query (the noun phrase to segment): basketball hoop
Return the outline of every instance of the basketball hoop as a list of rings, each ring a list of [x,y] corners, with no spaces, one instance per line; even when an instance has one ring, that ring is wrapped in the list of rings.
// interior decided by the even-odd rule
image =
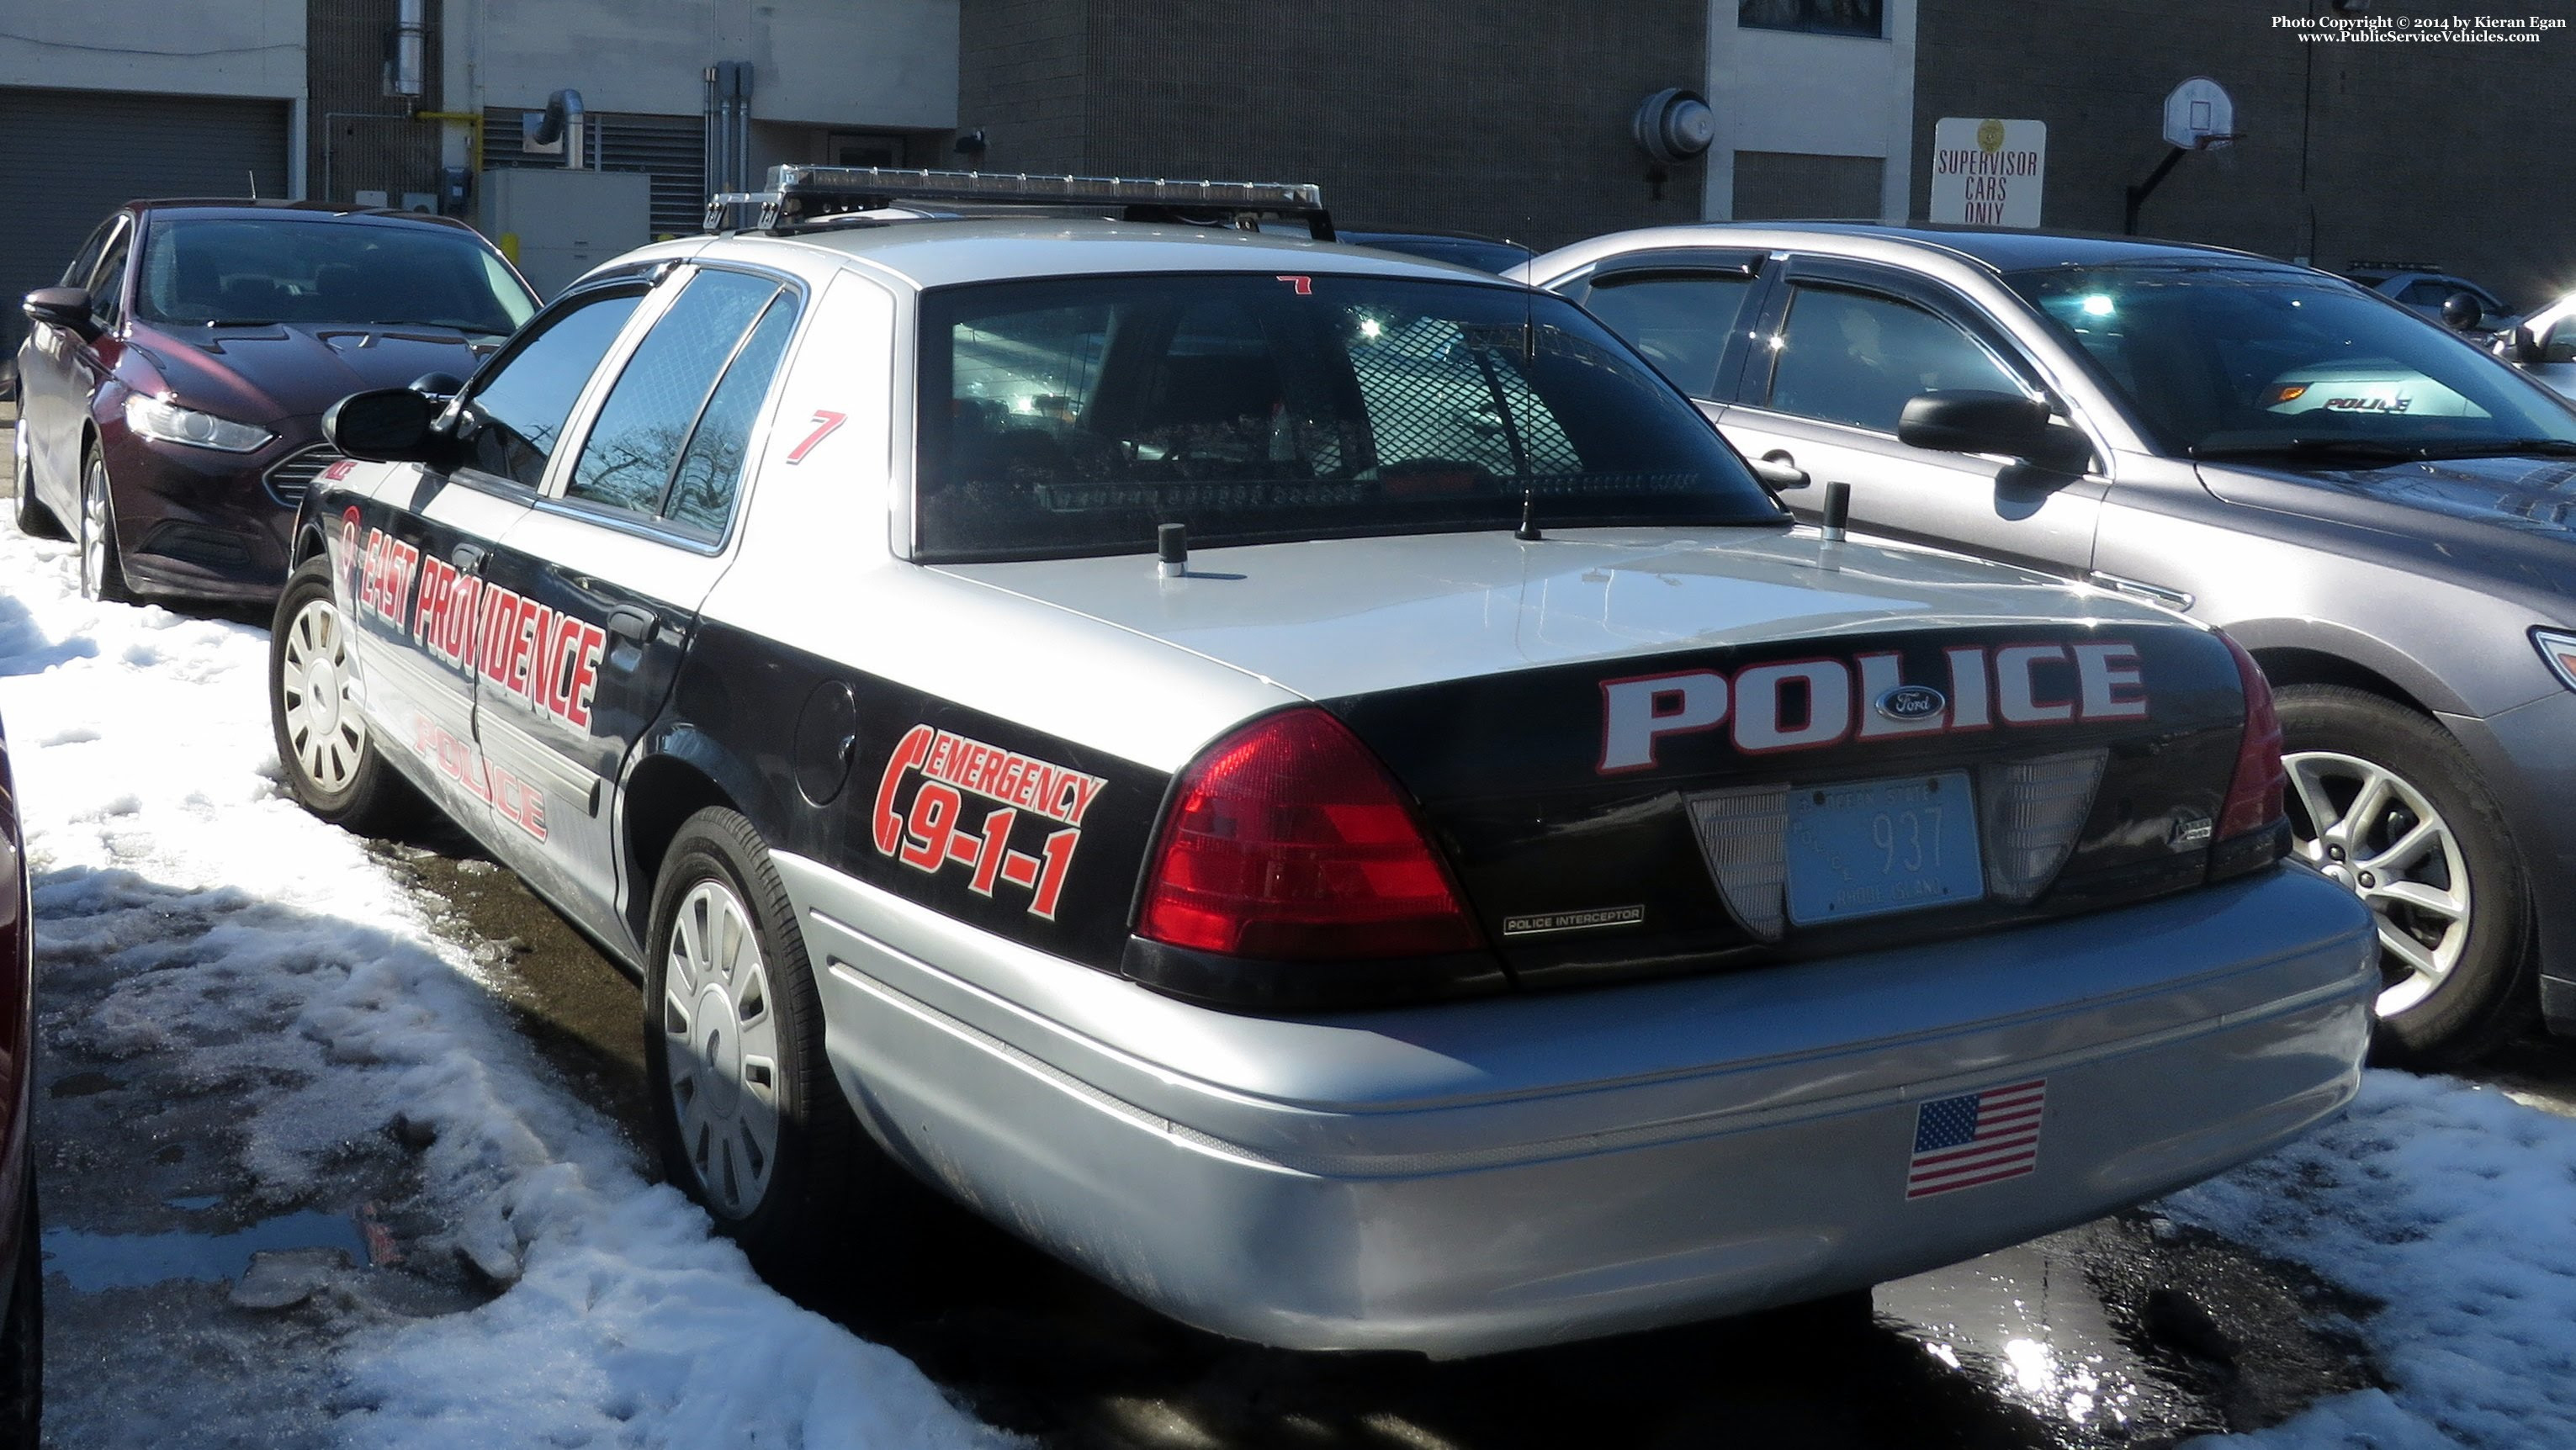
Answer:
[[[2162,134],[2170,149],[2144,182],[2127,188],[2124,234],[2136,235],[2141,206],[2185,155],[2223,150],[2246,135],[2234,129],[2232,99],[2220,84],[2207,77],[2193,77],[2178,84],[2165,100]]]

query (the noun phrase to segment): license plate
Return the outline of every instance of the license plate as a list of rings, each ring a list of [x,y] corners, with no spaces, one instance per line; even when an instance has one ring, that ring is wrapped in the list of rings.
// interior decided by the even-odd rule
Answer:
[[[1810,925],[1978,900],[1985,894],[1972,791],[1965,771],[1793,789],[1788,800],[1786,895],[1789,922]]]

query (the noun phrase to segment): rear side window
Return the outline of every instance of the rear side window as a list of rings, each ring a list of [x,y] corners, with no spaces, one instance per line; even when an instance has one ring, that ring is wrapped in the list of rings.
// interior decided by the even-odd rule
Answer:
[[[684,531],[710,538],[721,536],[733,510],[753,428],[794,329],[799,307],[794,293],[782,292],[767,308],[711,395],[678,465],[666,510],[668,519]]]
[[[1894,434],[1905,402],[1925,391],[1958,389],[2027,393],[2018,379],[1962,329],[1926,310],[1888,297],[1830,288],[1798,287],[1783,325],[1766,406],[1775,411]]]
[[[1383,278],[1203,274],[1173,277],[1097,277],[967,285],[923,295],[916,556],[944,560],[1144,551],[1161,523],[1185,523],[1195,544],[1514,526],[1526,509],[1542,527],[1650,523],[1773,524],[1783,518],[1696,410],[1614,336],[1561,298],[1507,287]]]
[[[720,373],[778,287],[769,280],[736,272],[702,271],[695,273],[632,354],[601,407],[564,490],[568,498],[627,512],[658,514],[677,462]]]
[[[575,401],[641,299],[637,292],[606,295],[559,312],[483,377],[466,404],[470,432],[463,466],[534,489],[538,487]]]
[[[1730,334],[1738,325],[1755,280],[1750,274],[1726,272],[1617,275],[1597,279],[1584,299],[1587,309],[1646,356],[1665,376],[1694,397],[1715,398],[1719,364]]]

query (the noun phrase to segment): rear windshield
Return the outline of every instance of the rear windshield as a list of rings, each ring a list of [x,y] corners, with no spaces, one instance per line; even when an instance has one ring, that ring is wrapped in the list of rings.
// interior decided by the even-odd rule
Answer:
[[[926,293],[922,300],[917,556],[932,562],[1146,551],[1161,523],[1185,523],[1193,545],[1517,526],[1526,508],[1537,525],[1778,524],[1785,518],[1699,413],[1599,325],[1558,297],[1490,286],[1356,277],[1189,276],[1075,278],[971,285]]]
[[[146,241],[136,307],[142,318],[161,323],[211,325],[285,322],[360,325],[434,325],[498,336],[511,332],[536,311],[536,299],[487,243],[459,228],[312,220],[163,216],[154,218]]]

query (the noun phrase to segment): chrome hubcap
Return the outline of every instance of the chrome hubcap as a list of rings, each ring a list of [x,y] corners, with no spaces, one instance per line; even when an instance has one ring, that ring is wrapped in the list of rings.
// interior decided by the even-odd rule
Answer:
[[[318,597],[301,606],[288,626],[280,677],[280,705],[288,744],[305,776],[325,793],[343,792],[353,780],[365,742],[364,721],[348,699],[352,684],[347,671],[347,641],[340,617],[332,602]]]
[[[682,901],[666,961],[662,1019],[671,1104],[684,1152],[709,1203],[732,1218],[747,1215],[762,1202],[774,1170],[779,1132],[777,1028],[766,969],[747,911],[722,881],[705,880],[694,886]]]
[[[2472,883],[2456,837],[2427,799],[2403,778],[2370,761],[2331,752],[2299,752],[2284,757],[2290,784],[2290,814],[2298,852],[2327,875],[2359,895],[2376,914],[2385,985],[2375,1004],[2380,1017],[2392,1016],[2418,1005],[2450,977],[2466,946],[2473,904]]]

